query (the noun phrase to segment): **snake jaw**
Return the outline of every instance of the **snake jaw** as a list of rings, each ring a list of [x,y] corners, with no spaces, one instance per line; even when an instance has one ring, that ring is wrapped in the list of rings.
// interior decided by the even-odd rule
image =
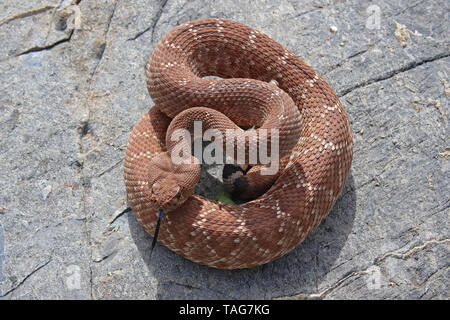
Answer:
[[[200,178],[200,166],[197,164],[177,164],[173,162],[169,154],[166,151],[155,156],[150,162],[147,176],[150,194],[149,201],[152,208],[156,210],[162,209],[166,213],[174,210],[181,206],[191,195],[195,186]]]
[[[169,179],[161,179],[161,181],[154,182],[151,189],[150,200],[150,204],[154,209],[161,210],[168,212],[172,211],[178,207],[182,204],[182,193],[181,188]]]

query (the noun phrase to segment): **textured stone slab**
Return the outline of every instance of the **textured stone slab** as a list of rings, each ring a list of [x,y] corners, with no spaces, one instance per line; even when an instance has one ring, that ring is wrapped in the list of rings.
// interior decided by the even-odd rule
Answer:
[[[2,129],[0,135],[0,297],[7,299],[43,299],[48,298],[107,299],[124,298],[147,299],[240,299],[343,299],[388,299],[448,299],[449,286],[449,126],[449,69],[450,63],[448,1],[379,1],[374,8],[372,1],[224,1],[216,2],[168,0],[34,1],[5,1],[0,6],[0,121]],[[152,104],[145,87],[144,66],[158,40],[174,26],[189,20],[208,16],[232,19],[252,26],[268,34],[314,67],[336,90],[350,117],[355,142],[353,167],[344,191],[333,210],[317,230],[296,249],[274,262],[252,269],[229,271],[206,268],[184,259],[160,245],[156,246],[151,262],[148,256],[152,238],[139,225],[131,212],[121,213],[127,206],[122,174],[122,161],[127,139],[131,129]],[[66,29],[57,12],[70,5],[77,5],[81,13],[81,29]],[[213,194],[220,169],[213,167],[204,173],[205,184],[197,190]]]

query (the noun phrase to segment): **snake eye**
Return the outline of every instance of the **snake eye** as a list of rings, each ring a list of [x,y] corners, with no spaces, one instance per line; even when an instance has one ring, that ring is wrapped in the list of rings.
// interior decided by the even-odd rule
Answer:
[[[177,195],[176,193],[176,198],[179,200],[181,197],[181,191],[178,191]]]

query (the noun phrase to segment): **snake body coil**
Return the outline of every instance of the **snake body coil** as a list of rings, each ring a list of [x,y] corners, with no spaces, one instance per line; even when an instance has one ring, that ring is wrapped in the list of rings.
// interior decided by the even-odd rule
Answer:
[[[173,251],[194,262],[218,268],[233,269],[257,266],[281,257],[302,242],[320,223],[332,208],[344,186],[351,165],[353,144],[350,126],[346,113],[334,91],[312,68],[272,39],[256,30],[236,22],[222,19],[205,18],[185,23],[170,31],[156,47],[147,66],[147,87],[155,104],[136,125],[129,138],[124,163],[124,174],[128,200],[138,220],[149,233],[154,233],[159,211],[155,206],[155,194],[174,194],[164,204],[175,208],[165,214],[159,234],[159,241]],[[229,205],[217,203],[192,193],[198,179],[197,174],[186,174],[184,169],[174,173],[171,164],[165,162],[163,154],[171,148],[167,131],[179,126],[190,126],[192,120],[201,120],[210,125],[225,129],[233,125],[242,128],[273,126],[280,130],[281,146],[280,172],[266,179],[255,171],[249,174],[249,189],[269,189],[263,195],[242,205]],[[221,80],[209,80],[202,77],[209,75],[220,76]],[[164,174],[153,173],[160,168]]]

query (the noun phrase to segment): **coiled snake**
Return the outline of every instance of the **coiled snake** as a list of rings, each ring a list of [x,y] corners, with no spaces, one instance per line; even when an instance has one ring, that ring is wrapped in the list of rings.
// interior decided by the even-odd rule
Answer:
[[[155,105],[141,119],[130,134],[124,161],[124,175],[128,201],[140,224],[150,233],[154,233],[158,218],[158,209],[165,209],[158,240],[168,248],[194,262],[218,268],[233,269],[257,266],[281,257],[302,242],[320,223],[332,208],[344,186],[351,165],[353,144],[349,121],[341,103],[332,88],[307,64],[266,35],[245,25],[225,19],[204,18],[182,24],[169,32],[156,47],[147,66],[147,87]],[[247,129],[256,126],[257,130],[274,127],[280,130],[280,171],[272,176],[260,175],[261,165],[255,166],[242,178],[246,180],[245,188],[264,193],[255,199],[240,205],[218,203],[194,194],[193,190],[198,180],[199,170],[197,165],[175,166],[166,153],[174,147],[169,135],[177,128],[187,127],[192,132],[192,123],[202,119],[206,129],[216,127],[222,132],[227,128]],[[221,77],[217,80],[202,78],[209,75]]]

